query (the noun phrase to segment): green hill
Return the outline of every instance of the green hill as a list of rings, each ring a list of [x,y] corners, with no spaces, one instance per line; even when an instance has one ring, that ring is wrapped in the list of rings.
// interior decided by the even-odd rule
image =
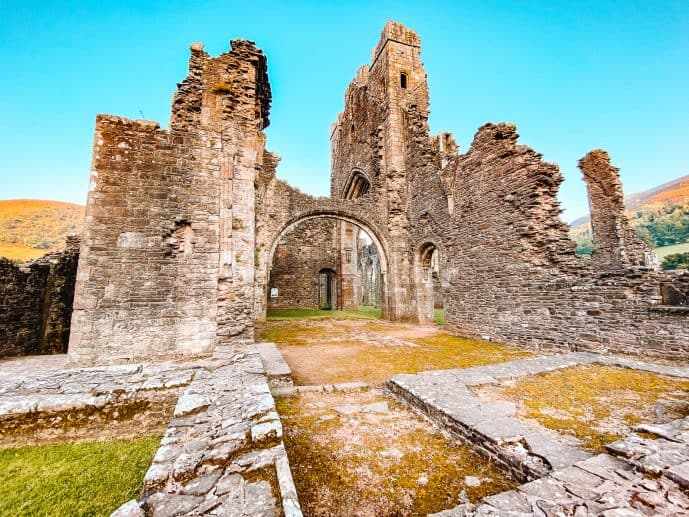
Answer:
[[[0,200],[0,255],[11,260],[22,261],[33,259],[50,251],[61,248],[67,235],[82,232],[85,206],[57,201],[33,200]]]

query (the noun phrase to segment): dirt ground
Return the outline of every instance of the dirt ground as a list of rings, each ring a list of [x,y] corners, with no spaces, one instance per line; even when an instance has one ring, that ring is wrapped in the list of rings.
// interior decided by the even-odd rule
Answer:
[[[606,444],[619,439],[630,432],[634,426],[643,423],[660,423],[689,415],[689,381],[631,369],[598,365],[568,367],[558,371],[505,382],[498,385],[483,385],[474,390],[479,396],[492,400],[511,400],[517,405],[518,415],[530,424],[558,432],[570,443],[582,446],[594,452],[602,452]]]
[[[515,483],[470,449],[445,436],[433,425],[376,389],[364,392],[336,393],[306,393],[277,399],[277,405],[284,427],[284,439],[303,511],[308,516],[391,516],[424,515],[453,507],[467,500],[474,502],[485,496],[513,488]]]
[[[522,350],[480,340],[456,337],[435,326],[423,326],[394,323],[381,320],[351,319],[334,318],[317,320],[291,319],[269,321],[261,337],[266,341],[275,342],[291,369],[294,382],[299,385],[312,385],[356,381],[378,384],[399,373],[415,373],[421,371],[469,367],[508,361],[532,355]]]

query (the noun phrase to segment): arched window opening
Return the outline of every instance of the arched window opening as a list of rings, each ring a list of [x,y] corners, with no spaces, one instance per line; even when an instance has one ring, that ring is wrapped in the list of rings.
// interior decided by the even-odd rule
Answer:
[[[407,89],[408,83],[408,77],[406,73],[404,72],[403,71],[400,75],[400,87],[403,89]]]
[[[370,186],[370,182],[363,173],[357,171],[352,176],[346,185],[343,192],[343,198],[349,200],[356,199],[368,193]]]

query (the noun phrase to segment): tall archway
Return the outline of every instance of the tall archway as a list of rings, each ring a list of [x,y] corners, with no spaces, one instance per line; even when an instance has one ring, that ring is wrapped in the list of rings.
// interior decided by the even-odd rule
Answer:
[[[262,256],[260,267],[265,273],[256,277],[264,280],[258,284],[256,315],[255,319],[257,323],[265,321],[268,305],[273,293],[277,294],[271,284],[272,268],[282,239],[296,228],[311,221],[333,220],[341,227],[337,238],[340,239],[340,261],[322,265],[314,264],[314,285],[320,286],[320,269],[331,269],[334,273],[336,297],[330,306],[334,308],[351,308],[359,305],[360,293],[357,283],[359,276],[356,269],[358,262],[356,242],[361,231],[365,232],[378,253],[379,271],[376,287],[379,294],[376,298],[377,305],[381,307],[381,317],[388,318],[389,297],[387,283],[387,276],[389,264],[386,243],[374,228],[356,216],[333,210],[314,210],[294,216],[284,223],[278,232],[274,233],[270,246]]]

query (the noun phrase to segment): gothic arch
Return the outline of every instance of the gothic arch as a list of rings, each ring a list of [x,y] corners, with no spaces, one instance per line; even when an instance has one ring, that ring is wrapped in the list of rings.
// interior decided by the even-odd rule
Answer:
[[[367,175],[360,169],[355,168],[352,171],[347,181],[346,182],[342,192],[342,198],[348,200],[356,199],[364,195],[369,192],[371,186],[371,182]]]
[[[364,230],[370,237],[379,252],[380,268],[382,280],[382,298],[380,302],[383,317],[387,317],[388,297],[389,250],[386,240],[376,227],[355,213],[342,208],[315,208],[294,215],[287,219],[271,237],[269,247],[261,265],[265,272],[269,272],[274,259],[275,252],[280,241],[288,232],[300,224],[315,219],[332,219],[350,223]],[[265,321],[266,307],[264,303],[255,316],[261,321]],[[266,281],[263,287],[264,294],[263,299],[267,296],[268,287],[266,274]]]

